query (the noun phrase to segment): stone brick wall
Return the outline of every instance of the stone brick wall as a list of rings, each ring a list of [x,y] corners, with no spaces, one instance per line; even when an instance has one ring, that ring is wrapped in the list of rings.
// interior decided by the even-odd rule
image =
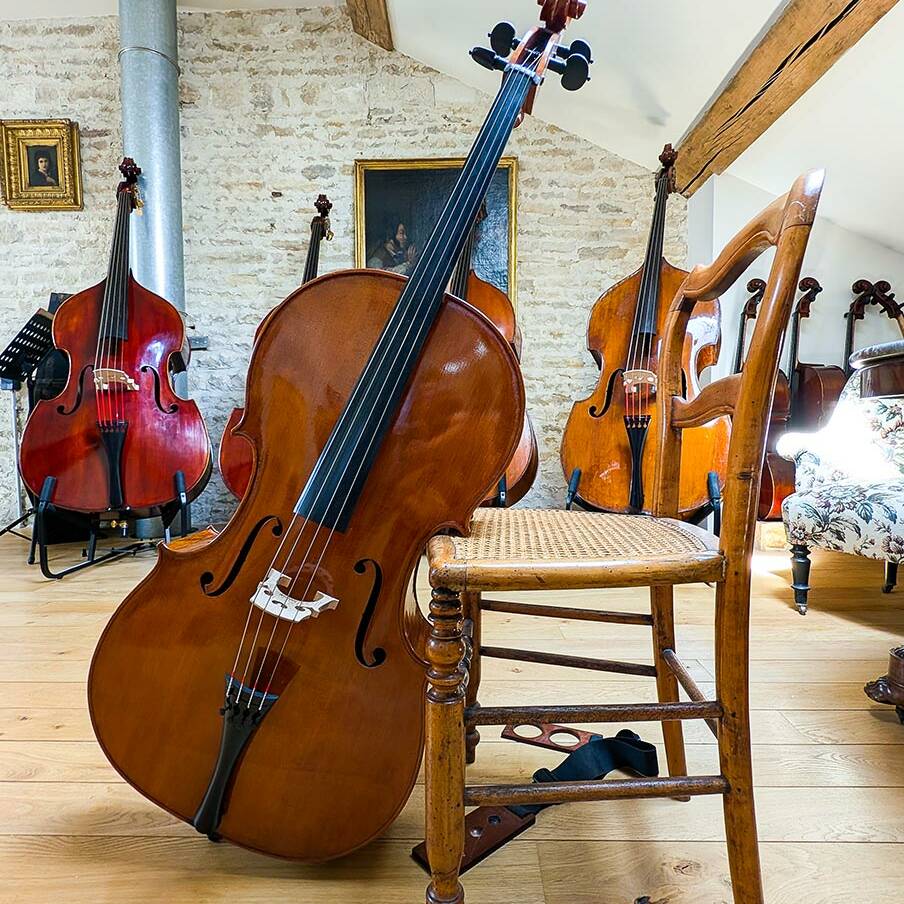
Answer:
[[[304,263],[313,199],[323,191],[334,201],[334,241],[321,250],[321,272],[354,265],[353,176],[354,159],[465,155],[488,107],[489,97],[399,54],[383,51],[353,34],[344,7],[319,9],[180,14],[180,35],[186,273],[188,318],[210,341],[210,351],[195,354],[189,383],[217,444],[229,411],[240,402],[254,328],[265,313],[297,286]],[[587,317],[598,294],[641,264],[653,202],[651,172],[553,126],[529,118],[514,135],[507,152],[519,157],[518,310],[524,336],[523,368],[529,404],[541,447],[541,470],[529,503],[547,506],[561,502],[564,486],[557,451],[571,401],[590,392],[597,371],[584,345]],[[53,291],[72,291],[92,284],[104,275],[113,211],[111,196],[120,149],[116,20],[98,19],[0,23],[0,81],[6,86],[2,117],[69,117],[81,123],[86,208],[78,214],[22,214],[0,207],[0,343]],[[11,435],[4,417],[0,441],[0,518],[13,511]],[[216,474],[196,507],[199,520],[228,516],[233,506]],[[685,260],[685,206],[671,201],[666,252],[677,265]]]

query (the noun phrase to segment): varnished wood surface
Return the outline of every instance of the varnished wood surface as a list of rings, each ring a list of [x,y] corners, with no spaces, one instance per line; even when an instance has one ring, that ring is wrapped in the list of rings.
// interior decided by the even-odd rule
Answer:
[[[177,904],[271,904],[276,900],[308,904],[418,904],[426,877],[409,859],[409,849],[423,834],[423,794],[417,790],[385,837],[350,857],[320,867],[306,867],[211,843],[143,799],[114,773],[93,738],[85,704],[84,679],[97,635],[120,599],[150,569],[154,557],[142,556],[52,583],[24,564],[25,543],[9,536],[0,540],[0,642],[0,862],[4,869],[0,898],[3,904],[64,900],[69,904],[136,904],[158,899]],[[891,709],[874,704],[862,692],[863,683],[886,670],[888,649],[904,634],[904,593],[881,594],[881,562],[814,550],[813,589],[821,604],[802,620],[794,611],[787,554],[780,552],[754,556],[751,685],[753,752],[763,864],[768,904],[899,904],[904,854],[904,730]],[[481,904],[630,904],[645,896],[658,904],[720,904],[730,901],[719,799],[697,798],[690,804],[658,801],[570,804],[541,813],[535,827],[467,875],[468,901]],[[646,679],[484,659],[480,700],[490,706],[514,702],[571,704],[655,699],[655,685]],[[578,636],[585,653],[650,662],[648,628],[585,623],[485,612],[483,618],[486,644],[517,641],[532,648],[575,652]],[[712,591],[702,584],[676,589],[679,650],[704,693],[713,692]],[[535,769],[559,762],[554,754],[499,739],[497,729],[486,728],[468,779],[480,784],[527,780]],[[507,595],[512,600],[640,612],[650,610],[645,589]],[[686,723],[689,768],[698,775],[717,769],[716,744],[704,723]],[[661,746],[661,726],[646,723],[640,733]],[[429,598],[422,567],[419,597]]]
[[[115,363],[139,384],[139,390],[123,392],[116,403],[128,426],[123,443],[121,474],[124,505],[139,512],[153,510],[177,498],[173,475],[181,469],[189,496],[193,499],[204,489],[211,470],[210,439],[196,402],[176,396],[169,375],[170,359],[184,348],[185,332],[181,317],[173,306],[128,277],[128,310],[129,338],[120,344]],[[65,509],[87,512],[103,512],[110,509],[108,462],[98,423],[105,402],[96,395],[93,375],[106,281],[67,299],[56,314],[53,326],[54,345],[69,355],[70,373],[66,386],[57,397],[39,402],[27,420],[20,451],[20,467],[24,483],[38,496],[47,475],[58,478],[50,501]]]
[[[712,175],[721,173],[824,75],[826,71],[896,4],[897,0],[791,0],[765,34],[751,47],[742,63],[678,144],[677,179],[679,190],[689,198]]]
[[[587,346],[600,365],[600,379],[592,395],[573,404],[563,436],[560,455],[566,481],[577,467],[582,471],[577,496],[594,507],[624,513],[630,511],[631,451],[624,423],[626,400],[621,373],[629,364],[631,353],[631,331],[643,272],[642,268],[608,290],[595,302],[588,325]],[[730,427],[727,417],[685,431],[680,476],[679,513],[694,514],[708,501],[707,473],[715,470],[724,480]],[[716,361],[721,339],[717,298],[699,304],[688,327],[683,360],[690,398],[699,392],[699,375]],[[651,355],[652,369],[658,370],[659,348],[669,305],[688,273],[662,260],[656,346]],[[662,394],[660,389],[648,408],[652,418],[643,455],[644,511],[650,511],[656,459],[655,425]]]
[[[290,524],[293,507],[403,289],[403,278],[376,271],[341,271],[306,283],[264,320],[248,373],[245,414],[237,429],[254,444],[256,468],[236,514],[215,537],[195,546],[163,547],[157,567],[126,599],[108,624],[94,654],[87,688],[92,721],[105,752],[128,781],[171,814],[190,821],[203,798],[220,746],[225,675],[233,669],[253,592],[272,566],[293,577],[305,568],[310,592],[324,591],[340,601],[336,610],[287,632],[269,614],[251,625],[238,677],[261,670],[253,656],[276,650],[281,668],[270,688],[279,698],[242,754],[218,834],[255,850],[315,862],[348,853],[381,832],[403,805],[416,778],[422,743],[422,616],[406,603],[405,593],[418,555],[430,534],[447,527],[465,528],[486,487],[500,476],[516,445],[523,422],[524,394],[514,353],[496,329],[473,309],[450,296],[441,309],[346,527],[331,534],[309,527],[289,566],[277,526]],[[356,343],[335,347],[335,323],[356,323]],[[288,551],[299,535],[285,529]]]

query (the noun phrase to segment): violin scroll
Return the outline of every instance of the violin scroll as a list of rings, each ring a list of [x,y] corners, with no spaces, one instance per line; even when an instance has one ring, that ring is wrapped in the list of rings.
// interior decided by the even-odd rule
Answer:
[[[322,235],[327,241],[331,241],[334,235],[331,229],[331,223],[329,214],[333,206],[332,203],[325,194],[320,194],[315,202],[315,206],[319,216],[315,218],[315,222],[319,221],[322,229]]]
[[[128,157],[124,157],[118,168],[123,177],[123,181],[117,186],[117,196],[123,192],[131,192],[133,200],[133,209],[142,207],[142,202],[139,195],[137,185],[137,180],[142,171],[136,164],[133,158]]]
[[[801,318],[808,318],[810,315],[810,309],[818,294],[823,291],[821,284],[813,277],[805,277],[800,282],[798,286],[799,291],[804,293],[798,301],[797,310]]]

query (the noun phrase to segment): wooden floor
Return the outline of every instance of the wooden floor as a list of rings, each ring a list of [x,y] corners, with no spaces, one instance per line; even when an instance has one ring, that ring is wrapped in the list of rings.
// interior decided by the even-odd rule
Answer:
[[[385,838],[346,860],[312,868],[253,855],[227,845],[212,845],[140,797],[112,772],[94,741],[85,705],[84,682],[92,649],[110,611],[153,562],[150,557],[108,565],[52,584],[24,564],[25,543],[7,536],[0,548],[0,902],[128,902],[398,904],[422,902],[425,877],[407,855],[422,835],[423,805],[420,787]],[[758,808],[768,904],[897,904],[904,896],[904,730],[892,710],[872,704],[862,693],[862,683],[884,672],[889,648],[904,638],[904,591],[881,595],[882,564],[836,554],[814,554],[812,612],[802,619],[791,604],[787,556],[773,552],[756,557],[752,637],[752,698]],[[559,806],[541,814],[534,829],[464,877],[470,904],[717,904],[730,901],[719,799],[701,797],[689,803],[646,801]],[[482,703],[636,701],[653,698],[651,681],[486,660]],[[485,641],[649,662],[649,635],[644,629],[486,614]],[[679,650],[705,691],[713,686],[712,591],[697,584],[679,592]],[[483,781],[527,777],[540,765],[554,765],[558,757],[496,737],[482,743],[471,777]],[[637,591],[546,595],[551,600],[645,609],[644,593]],[[716,769],[714,742],[700,722],[688,728],[690,767],[705,773]],[[638,726],[645,739],[660,740],[658,725]]]

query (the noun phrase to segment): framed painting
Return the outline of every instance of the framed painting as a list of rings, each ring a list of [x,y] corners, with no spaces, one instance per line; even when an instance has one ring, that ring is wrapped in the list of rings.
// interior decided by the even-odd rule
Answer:
[[[68,120],[0,120],[0,156],[2,160],[3,192],[6,205],[13,209],[34,211],[50,210],[61,211],[82,209],[79,133],[77,124]]]
[[[464,163],[464,158],[431,158],[426,159],[358,160],[355,166],[356,266],[390,270],[405,275],[413,268],[424,245],[436,224]],[[477,226],[472,263],[478,275],[506,293],[514,304],[516,299],[516,260],[518,160],[513,157],[505,157],[500,162],[487,194],[486,216]]]

